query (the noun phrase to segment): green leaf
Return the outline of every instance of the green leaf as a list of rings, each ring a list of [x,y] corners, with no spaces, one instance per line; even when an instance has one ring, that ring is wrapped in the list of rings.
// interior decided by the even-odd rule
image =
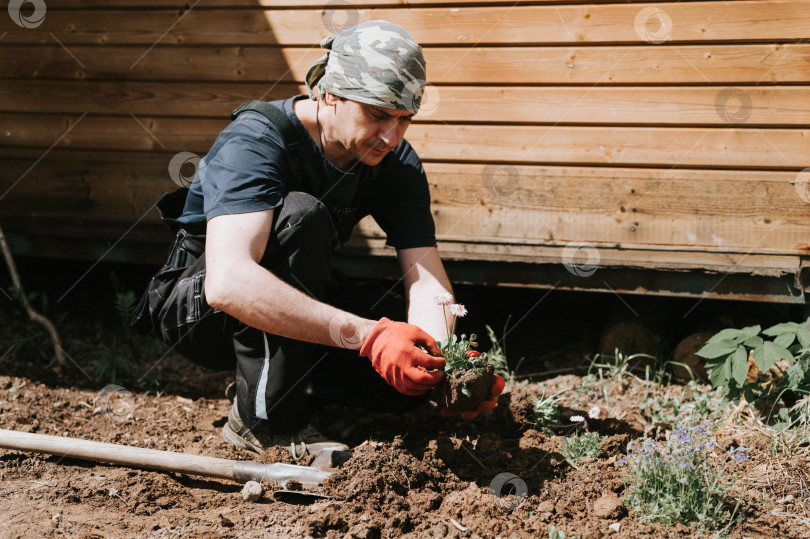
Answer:
[[[780,359],[787,359],[793,362],[793,355],[790,351],[774,342],[765,342],[764,346],[766,354],[766,361],[770,353],[774,354],[773,355],[773,364]],[[764,368],[762,372],[765,372]]]
[[[749,348],[754,348],[762,346],[764,342],[762,338],[758,336],[754,336],[747,339],[742,343]]]
[[[707,344],[711,343],[711,344],[723,341],[733,341],[743,335],[743,330],[732,328],[728,328],[722,330],[716,334],[711,337],[707,342]]]
[[[797,387],[803,381],[805,374],[800,364],[797,363],[790,366],[785,373],[785,377],[787,378],[789,386],[792,389]]]
[[[775,338],[773,342],[777,345],[786,348],[792,344],[796,337],[796,334],[792,332],[786,333],[781,334]]]
[[[727,372],[725,367],[731,356],[728,356],[727,360],[722,363],[718,363],[710,367],[707,365],[710,382],[716,387],[726,386],[730,376]]]
[[[761,332],[767,336],[775,336],[780,335],[784,333],[795,333],[799,327],[795,322],[788,322],[784,323],[781,323],[771,327]]]
[[[461,391],[466,397],[470,398],[472,395],[472,393],[466,383],[462,385]]]
[[[769,344],[774,344],[771,342],[767,342],[760,346],[754,348],[754,353],[752,357],[757,367],[763,372],[767,372],[773,366],[773,362],[768,363],[769,359],[772,355],[768,355],[768,358],[765,357],[765,346]]]
[[[739,386],[743,386],[747,380],[748,374],[748,369],[747,354],[745,348],[742,346],[738,346],[732,358],[732,364],[731,369],[733,378]]]
[[[737,343],[730,340],[723,340],[712,342],[710,341],[697,352],[697,355],[709,359],[711,359],[733,353],[737,347]]]
[[[746,401],[749,403],[753,403],[756,397],[754,392],[753,387],[749,386],[745,388],[743,393]]]
[[[804,327],[799,327],[796,332],[797,337],[799,342],[803,348],[810,348],[810,330]]]
[[[761,330],[761,325],[755,325],[753,326],[749,326],[744,328],[740,330],[741,334],[739,340],[736,342],[741,342],[747,339],[755,336],[759,334]]]

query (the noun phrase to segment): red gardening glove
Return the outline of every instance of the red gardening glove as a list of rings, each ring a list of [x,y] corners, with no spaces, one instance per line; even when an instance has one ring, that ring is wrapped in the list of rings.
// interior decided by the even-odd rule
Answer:
[[[360,349],[360,355],[369,358],[375,370],[393,387],[403,394],[413,396],[421,395],[436,386],[444,377],[445,362],[434,338],[416,326],[382,317],[365,339]],[[424,347],[428,352],[421,350],[417,345]]]
[[[490,394],[490,398],[481,403],[476,410],[465,412],[456,412],[440,409],[440,415],[447,417],[460,414],[462,419],[469,420],[473,419],[480,413],[488,412],[495,408],[497,404],[497,396],[501,394],[505,387],[505,379],[498,374],[494,374],[495,379],[491,388]],[[480,357],[482,353],[475,350],[467,350],[467,357]]]

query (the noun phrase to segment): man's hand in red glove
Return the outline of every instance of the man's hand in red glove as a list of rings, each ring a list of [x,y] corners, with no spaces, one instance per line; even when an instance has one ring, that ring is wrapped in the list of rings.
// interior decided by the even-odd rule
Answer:
[[[474,419],[480,413],[488,412],[495,408],[497,404],[497,396],[501,394],[505,387],[505,379],[499,375],[495,374],[495,379],[490,391],[490,398],[481,403],[476,410],[465,412],[456,412],[440,409],[440,415],[447,417],[460,414],[462,419],[469,420]],[[482,353],[475,350],[467,350],[467,357],[480,357]]]
[[[413,396],[421,395],[431,389],[443,379],[445,362],[435,340],[431,336],[415,325],[393,321],[383,316],[364,340],[359,352],[361,356],[369,358],[375,370],[393,387],[403,394]],[[418,347],[424,347],[428,352]]]

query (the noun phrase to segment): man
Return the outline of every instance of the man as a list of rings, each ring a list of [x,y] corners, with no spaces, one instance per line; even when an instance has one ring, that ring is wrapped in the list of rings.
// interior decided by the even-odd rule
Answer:
[[[447,338],[445,314],[433,298],[453,292],[437,251],[426,178],[419,157],[402,137],[419,106],[426,77],[422,49],[404,29],[383,21],[368,21],[323,41],[328,53],[306,74],[311,100],[302,95],[277,103],[284,115],[280,120],[256,108],[242,111],[221,134],[203,161],[184,201],[182,214],[174,220],[164,201],[161,207],[165,219],[179,229],[169,263],[153,279],[146,302],[154,325],[160,327],[164,339],[191,360],[216,369],[236,367],[236,398],[222,437],[236,446],[259,452],[272,445],[286,444],[295,458],[329,449],[349,449],[319,433],[310,422],[311,412],[329,402],[401,413],[426,401],[426,393],[442,380],[444,363],[435,340]],[[391,321],[405,313],[390,293],[334,284],[330,260],[360,218],[372,214],[397,252],[406,293],[408,323]],[[480,412],[491,409],[504,384],[500,380]]]

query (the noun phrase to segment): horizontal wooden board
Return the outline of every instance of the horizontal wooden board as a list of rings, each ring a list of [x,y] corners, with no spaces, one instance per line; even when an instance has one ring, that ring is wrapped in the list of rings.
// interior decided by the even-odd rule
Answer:
[[[665,250],[749,251],[759,253],[808,252],[806,232],[810,223],[810,199],[801,188],[806,187],[796,173],[689,170],[665,170],[568,167],[505,167],[435,163],[428,166],[438,237],[444,240],[487,243],[560,245],[580,241],[603,246],[626,248],[655,247]]]
[[[526,257],[533,247],[561,247],[573,242],[586,242],[600,249],[657,249],[663,251],[807,255],[810,251],[807,231],[810,226],[810,196],[800,197],[796,187],[808,187],[796,173],[727,171],[523,166],[501,168],[470,164],[428,163],[426,167],[431,186],[432,207],[440,241],[475,245],[506,257]],[[73,223],[92,227],[119,226],[137,222],[159,224],[157,213],[150,208],[162,194],[177,188],[167,171],[171,153],[74,152],[56,149],[40,160],[36,151],[3,149],[0,154],[5,165],[0,170],[0,216],[10,224],[19,220]],[[364,221],[360,227],[361,236],[382,237],[374,222]]]
[[[168,174],[169,155],[129,152],[125,154],[105,152],[77,152],[54,150],[43,157],[32,150],[22,150],[17,157],[7,149],[0,149],[0,155],[4,165],[0,171],[0,214],[5,216],[4,224],[13,225],[15,220],[26,220],[32,223],[61,221],[65,224],[80,224],[91,228],[118,227],[141,220],[145,223],[159,224],[160,220],[154,205],[162,194],[178,188]]]
[[[195,0],[167,0],[163,1],[153,0],[60,0],[56,2],[48,2],[49,10],[64,9],[96,8],[119,9],[123,8],[136,9],[147,7],[157,9],[186,9],[193,4],[193,9],[242,8],[311,8],[334,9],[342,5],[350,9],[356,7],[383,7],[396,6],[406,9],[419,6],[454,5],[461,7],[481,5],[503,6],[557,4],[586,4],[615,3],[615,0]],[[647,4],[650,0],[625,0],[625,3]],[[680,0],[685,3],[699,3],[707,0]],[[763,3],[775,1],[773,0],[759,0]]]
[[[802,126],[810,125],[810,86],[669,87],[492,87],[434,86],[429,88],[416,122],[524,123],[637,125]],[[64,81],[12,80],[0,86],[0,112],[123,114],[209,118],[226,118],[239,103],[258,98],[266,100],[280,99],[306,91],[304,86],[293,83],[283,83],[270,88],[266,85],[253,83],[204,83],[121,81]]]
[[[408,139],[423,159],[436,161],[449,160],[520,162],[526,163],[655,165],[669,167],[700,166],[737,168],[741,167],[772,168],[802,168],[810,161],[810,130],[775,129],[771,130],[702,128],[586,127],[484,126],[428,126],[416,124],[408,131]]]
[[[436,84],[485,84],[489,85],[534,84],[556,85],[563,84],[743,84],[810,83],[810,45],[749,44],[745,45],[701,45],[586,47],[513,47],[425,48],[429,82]],[[140,80],[266,82],[269,88],[278,82],[302,82],[307,70],[321,55],[321,50],[310,48],[223,47],[155,47],[73,46],[66,50],[58,45],[38,46],[3,45],[4,69],[0,76],[13,79]]]
[[[665,251],[649,249],[619,249],[604,246],[599,248],[599,268],[619,267],[645,269],[672,269],[677,271],[698,270],[721,273],[744,273],[773,277],[796,272],[800,266],[800,257],[791,255],[766,255],[735,253],[720,253],[681,251]],[[542,246],[463,243],[438,239],[438,247],[443,260],[492,260],[504,262],[563,265],[564,246]],[[375,256],[395,256],[395,251],[386,245],[383,238],[359,235],[355,235],[347,245],[353,252],[362,252]],[[520,282],[516,275],[515,282]]]
[[[609,127],[448,125],[414,124],[405,136],[424,160],[435,161],[515,162],[557,164],[612,164],[674,167],[783,168],[802,169],[810,160],[809,130],[795,129],[681,128]],[[0,117],[5,133],[4,142],[6,146],[47,148],[53,145],[78,149],[119,150],[153,150],[171,152],[188,151],[202,154],[208,150],[218,134],[228,123],[227,119],[218,120],[183,118],[71,116],[28,115],[3,113]]]
[[[10,44],[32,43],[52,45],[54,35],[67,46],[82,44],[121,45],[265,45],[312,46],[345,27],[372,20],[386,20],[404,26],[421,45],[471,45],[512,44],[531,45],[602,43],[656,43],[746,41],[797,41],[807,38],[810,24],[810,0],[772,1],[765,6],[759,0],[738,0],[731,2],[674,3],[536,6],[367,8],[346,9],[342,3],[322,9],[276,9],[262,10],[220,9],[111,11],[90,9],[65,11],[51,10],[37,31],[17,26],[7,17],[0,24],[0,32],[7,32],[3,40]]]

